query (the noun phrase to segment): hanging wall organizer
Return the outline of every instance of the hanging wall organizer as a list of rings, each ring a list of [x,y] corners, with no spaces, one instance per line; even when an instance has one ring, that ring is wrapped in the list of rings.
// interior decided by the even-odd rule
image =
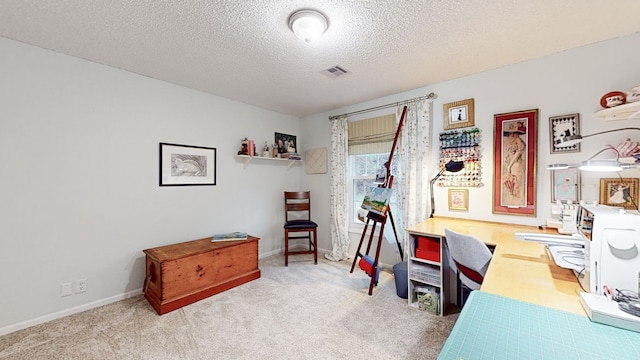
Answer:
[[[444,131],[439,134],[440,146],[440,168],[450,161],[464,161],[464,169],[456,173],[444,172],[438,181],[437,185],[443,187],[482,187],[481,168],[480,130],[476,127]]]

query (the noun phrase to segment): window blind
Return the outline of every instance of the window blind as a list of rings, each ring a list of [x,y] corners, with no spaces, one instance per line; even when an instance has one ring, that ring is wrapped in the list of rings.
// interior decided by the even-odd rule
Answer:
[[[397,127],[395,114],[381,116],[348,123],[348,151],[349,155],[383,153],[391,151]]]

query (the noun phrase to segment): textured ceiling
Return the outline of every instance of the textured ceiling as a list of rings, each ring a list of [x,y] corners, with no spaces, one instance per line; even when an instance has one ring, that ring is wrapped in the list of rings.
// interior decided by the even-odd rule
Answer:
[[[640,0],[603,1],[599,0],[380,0],[236,0],[0,0],[0,36],[56,51],[286,114],[301,116],[324,111],[515,63],[572,48],[640,31]],[[325,13],[329,20],[329,28],[322,38],[309,44],[297,39],[287,27],[287,18],[294,10],[311,7]],[[350,72],[346,75],[332,79],[319,72],[337,64]]]

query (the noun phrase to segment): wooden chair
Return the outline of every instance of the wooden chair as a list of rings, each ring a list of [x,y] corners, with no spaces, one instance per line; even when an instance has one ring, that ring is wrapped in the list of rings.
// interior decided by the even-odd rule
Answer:
[[[311,220],[311,203],[309,190],[302,192],[284,192],[285,208],[285,222],[284,226],[285,238],[285,266],[288,266],[288,256],[300,254],[314,254],[314,263],[317,264],[317,224]],[[309,248],[308,250],[289,251],[289,240],[296,240],[298,239],[307,239]],[[290,233],[305,233],[303,234],[290,236]]]

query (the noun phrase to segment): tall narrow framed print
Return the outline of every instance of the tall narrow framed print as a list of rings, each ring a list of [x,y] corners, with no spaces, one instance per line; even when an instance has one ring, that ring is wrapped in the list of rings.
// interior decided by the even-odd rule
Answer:
[[[527,216],[536,216],[536,177],[537,129],[538,109],[528,110],[494,115],[494,134],[495,138],[494,145],[493,214],[501,214]]]
[[[216,149],[205,147],[184,145],[165,143],[160,143],[159,154],[160,163],[159,166],[159,186],[166,186],[205,185],[216,185]]]

